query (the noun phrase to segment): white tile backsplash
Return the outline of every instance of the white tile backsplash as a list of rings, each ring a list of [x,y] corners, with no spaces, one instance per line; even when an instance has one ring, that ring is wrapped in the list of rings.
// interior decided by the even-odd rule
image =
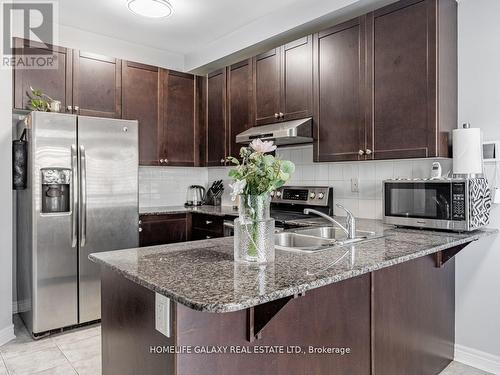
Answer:
[[[325,185],[334,187],[334,201],[343,205],[359,217],[366,218],[382,218],[382,181],[387,179],[400,177],[405,178],[429,177],[433,159],[396,160],[378,161],[319,163],[312,163],[312,146],[286,147],[279,148],[277,152],[280,157],[293,161],[296,165],[296,173],[287,185]],[[452,168],[452,159],[439,159],[444,175]],[[359,192],[352,192],[351,185],[351,179],[358,179]],[[344,215],[342,210],[335,208],[335,214]]]
[[[170,167],[139,167],[139,207],[166,206],[172,206],[183,205],[185,202],[187,188],[191,185],[198,185],[207,186],[208,174],[207,168],[192,168]]]
[[[391,178],[412,178],[429,177],[433,160],[427,159],[326,163],[313,163],[313,149],[311,145],[306,146],[284,147],[277,149],[277,154],[283,159],[293,161],[296,165],[296,171],[288,185],[299,185],[332,186],[334,190],[334,201],[343,205],[352,211],[356,216],[364,218],[382,218],[382,181]],[[231,181],[227,175],[231,167],[199,168],[159,167],[139,167],[139,198],[141,207],[180,205],[184,204],[186,191],[189,186],[194,184],[206,186],[217,180],[223,180],[225,189],[222,199],[222,205],[232,205],[229,185]],[[444,174],[451,170],[452,164],[452,159],[439,159]],[[358,179],[359,192],[351,192],[351,179]],[[342,210],[335,208],[335,214],[344,215]]]

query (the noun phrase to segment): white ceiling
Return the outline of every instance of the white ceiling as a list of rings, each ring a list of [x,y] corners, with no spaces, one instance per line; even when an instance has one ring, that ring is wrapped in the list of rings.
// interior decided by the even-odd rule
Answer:
[[[132,42],[183,54],[189,53],[234,31],[255,20],[279,9],[290,5],[298,1],[311,1],[309,0],[246,0],[242,1],[232,0],[170,0],[175,12],[171,17],[162,19],[151,19],[140,17],[128,11],[125,0],[61,0],[59,4],[59,20],[60,24],[82,29],[111,37],[123,39]]]

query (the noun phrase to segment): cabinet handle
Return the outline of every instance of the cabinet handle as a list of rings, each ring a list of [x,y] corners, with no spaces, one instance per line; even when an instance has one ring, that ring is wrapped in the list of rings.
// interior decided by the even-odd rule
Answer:
[[[222,164],[226,163],[225,162],[225,160],[223,157],[220,162]]]
[[[142,232],[143,230],[140,226],[138,229],[138,232]]]
[[[75,106],[74,109],[74,111],[78,113],[79,109],[79,106]]]
[[[279,114],[280,119],[281,118],[285,117],[284,116],[284,115],[281,111]]]
[[[275,113],[274,116],[277,120],[279,118],[279,114],[277,113]]]
[[[164,163],[164,159],[160,159],[160,163]]]
[[[360,149],[358,152],[359,155],[362,156],[364,155],[364,151]]]
[[[66,110],[71,113],[72,111],[72,106],[68,106],[67,105]]]
[[[367,148],[366,153],[367,155],[371,155],[372,154],[372,150],[368,149]]]
[[[214,222],[210,220],[206,220],[205,223],[207,225],[209,225],[213,223]]]
[[[211,239],[212,237],[207,235],[205,238],[207,239]]]
[[[168,163],[168,159],[166,157],[164,160],[165,165],[166,164]]]
[[[139,220],[138,223],[140,226],[142,224],[142,220]]]

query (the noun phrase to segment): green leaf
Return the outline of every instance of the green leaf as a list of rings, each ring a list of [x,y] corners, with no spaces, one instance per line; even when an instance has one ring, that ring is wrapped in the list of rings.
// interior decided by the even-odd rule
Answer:
[[[295,164],[290,161],[282,161],[281,170],[286,173],[290,174],[294,173],[295,169]]]

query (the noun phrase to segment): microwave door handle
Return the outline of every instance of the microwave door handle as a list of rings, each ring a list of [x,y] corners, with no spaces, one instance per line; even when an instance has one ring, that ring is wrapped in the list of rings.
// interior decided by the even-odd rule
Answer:
[[[80,146],[80,199],[80,246],[84,247],[86,243],[87,211],[87,202],[86,179],[86,154],[84,146]]]
[[[77,218],[78,204],[78,193],[77,189],[78,185],[78,162],[77,149],[76,145],[71,145],[71,162],[72,176],[71,193],[72,203],[71,212],[72,212],[71,216],[72,224],[71,222],[72,230],[71,239],[73,248],[77,247],[78,237],[77,239],[78,229],[78,222]]]

